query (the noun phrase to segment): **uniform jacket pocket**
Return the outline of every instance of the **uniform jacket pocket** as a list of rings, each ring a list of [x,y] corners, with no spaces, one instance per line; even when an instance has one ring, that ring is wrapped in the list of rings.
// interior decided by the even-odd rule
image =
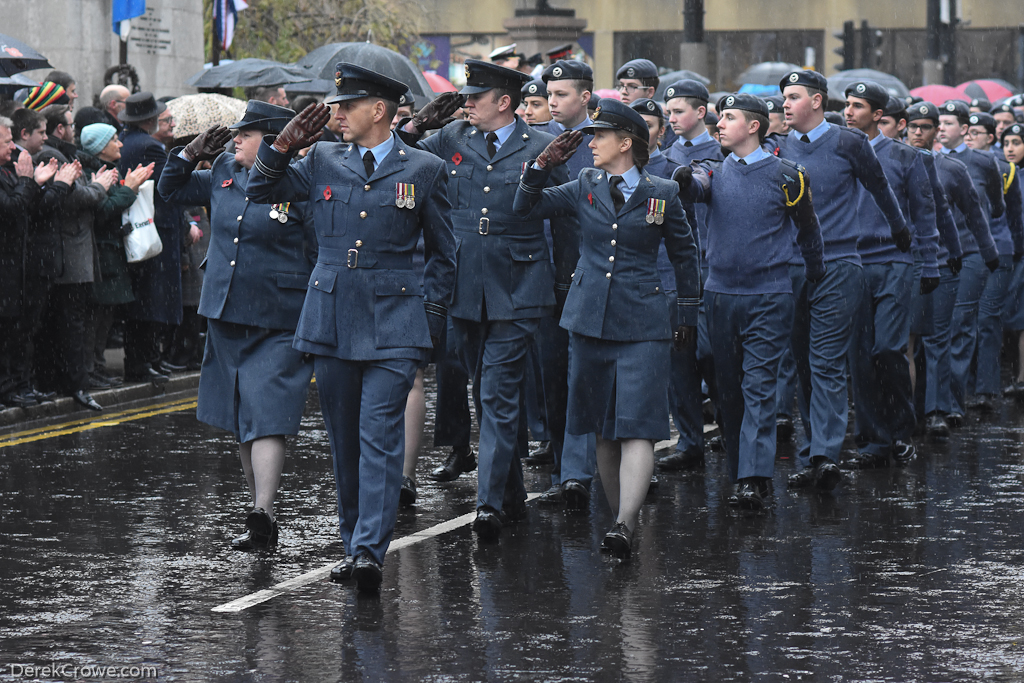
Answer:
[[[312,342],[329,346],[337,346],[336,306],[334,291],[337,273],[317,264],[308,279],[308,290],[298,325],[296,336]]]
[[[345,234],[347,226],[345,215],[351,195],[352,187],[345,185],[333,185],[323,184],[316,186],[313,203],[314,221],[320,233],[330,236],[341,236]]]
[[[374,306],[375,340],[376,348],[427,348],[431,345],[422,294],[422,288],[414,271],[383,271],[375,274],[375,301]]]
[[[509,245],[511,273],[511,300],[514,308],[519,309],[553,306],[555,302],[554,295],[554,277],[545,242],[513,243]]]

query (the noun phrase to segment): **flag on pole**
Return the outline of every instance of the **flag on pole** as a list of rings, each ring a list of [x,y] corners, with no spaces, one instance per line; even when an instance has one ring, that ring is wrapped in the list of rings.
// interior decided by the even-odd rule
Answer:
[[[128,34],[130,30],[130,19],[144,15],[146,11],[146,0],[113,0],[112,5],[112,24],[113,32],[120,35],[121,40],[127,40]]]
[[[233,40],[234,30],[238,12],[248,7],[246,0],[213,0],[213,20],[216,33],[221,49],[228,50]]]

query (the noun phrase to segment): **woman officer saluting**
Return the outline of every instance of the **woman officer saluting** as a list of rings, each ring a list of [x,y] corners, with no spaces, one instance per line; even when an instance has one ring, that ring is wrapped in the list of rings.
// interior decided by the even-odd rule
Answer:
[[[696,326],[700,286],[696,246],[673,182],[644,172],[648,157],[648,126],[640,114],[616,100],[602,99],[589,129],[564,132],[552,142],[523,177],[513,205],[517,214],[550,217],[564,215],[576,217],[582,229],[582,249],[559,324],[571,333],[571,356],[569,372],[568,430],[574,434],[597,433],[597,465],[616,523],[604,538],[603,548],[624,559],[630,555],[633,535],[654,468],[654,441],[669,438],[668,382],[670,374],[671,306],[678,306],[680,324],[673,335],[677,346],[686,342]],[[552,167],[565,163],[582,140],[582,133],[593,133],[591,143],[596,169],[583,169],[578,179],[557,187],[542,189]],[[657,268],[658,249],[663,240],[674,269],[678,299],[673,302],[665,295]]]
[[[254,508],[245,520],[247,531],[231,541],[231,547],[245,551],[275,545],[279,533],[273,507],[284,462],[285,436],[297,434],[314,366],[291,344],[305,296],[308,279],[317,259],[317,243],[310,213],[303,204],[259,205],[245,198],[247,180],[263,135],[279,133],[295,114],[293,110],[250,99],[244,117],[230,128],[212,127],[183,148],[173,149],[157,187],[165,200],[189,205],[210,204],[211,236],[198,314],[210,319],[199,389],[197,417],[203,422],[232,431],[238,441],[243,471],[252,495]],[[234,130],[235,155],[220,153]],[[194,170],[199,161],[213,159],[211,170]]]

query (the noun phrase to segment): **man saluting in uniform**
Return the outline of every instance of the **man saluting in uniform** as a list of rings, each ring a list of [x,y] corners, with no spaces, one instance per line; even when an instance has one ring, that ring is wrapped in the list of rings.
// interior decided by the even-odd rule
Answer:
[[[332,449],[338,497],[340,528],[346,557],[331,573],[332,580],[356,579],[361,592],[377,592],[382,580],[382,563],[394,530],[401,486],[404,451],[404,407],[418,367],[443,330],[455,277],[454,246],[444,165],[434,157],[410,147],[392,134],[390,127],[406,85],[361,67],[339,62],[336,67],[337,96],[323,104],[312,105],[290,122],[273,142],[263,141],[246,188],[251,199],[260,202],[309,201],[319,242],[319,259],[309,279],[309,288],[295,335],[295,348],[314,355],[321,406]],[[294,153],[316,143],[330,115],[326,104],[338,104],[335,116],[345,142],[315,145],[302,160],[289,165]],[[413,253],[422,232],[427,255],[422,286],[413,268]]]

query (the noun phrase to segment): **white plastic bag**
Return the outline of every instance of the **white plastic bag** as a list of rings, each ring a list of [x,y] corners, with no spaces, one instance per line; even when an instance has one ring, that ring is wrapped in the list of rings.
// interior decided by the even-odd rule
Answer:
[[[141,185],[135,202],[126,210],[122,214],[122,229],[124,233],[124,242],[128,263],[134,263],[142,262],[158,255],[162,252],[162,243],[156,228],[154,220],[154,184],[153,180],[147,180]]]

